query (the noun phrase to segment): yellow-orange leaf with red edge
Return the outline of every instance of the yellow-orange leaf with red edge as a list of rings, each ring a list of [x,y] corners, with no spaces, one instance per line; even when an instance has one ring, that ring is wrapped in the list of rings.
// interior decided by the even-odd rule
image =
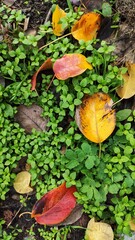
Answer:
[[[124,80],[124,82],[123,86],[122,86],[118,88],[117,89],[116,91],[119,97],[122,98],[127,99],[133,96],[134,94],[135,96],[135,63],[133,64],[131,64],[127,63],[128,72],[126,74],[122,75]]]
[[[98,30],[100,29],[101,17],[101,15],[97,13],[91,12],[83,15],[82,16],[73,26],[71,30],[72,35],[75,39],[80,40],[88,41],[93,39],[96,38]]]
[[[87,138],[93,142],[97,143],[101,143],[109,137],[113,131],[115,127],[116,118],[115,115],[115,110],[111,109],[113,102],[109,95],[104,93],[99,92],[99,93],[94,94],[91,96],[87,95],[83,100],[81,105],[76,109],[76,116],[75,116],[77,124],[80,130],[86,138]]]
[[[61,18],[66,17],[66,14],[57,4],[56,7],[52,15],[52,21],[53,33],[57,36],[61,36],[63,33],[65,29],[63,29],[62,24],[60,22]]]
[[[47,69],[51,69],[52,67],[52,62],[50,58],[48,58],[40,67],[37,71],[33,76],[31,82],[32,87],[31,90],[35,90],[36,89],[36,85],[37,77],[40,71],[47,70]]]
[[[89,63],[87,61],[86,57],[83,55],[78,53],[74,53],[72,54],[66,54],[61,58],[56,60],[53,66],[53,70],[55,74],[56,77],[60,80],[65,80],[71,77],[73,77],[77,76],[81,74],[87,69],[91,70],[92,69],[92,65]]]

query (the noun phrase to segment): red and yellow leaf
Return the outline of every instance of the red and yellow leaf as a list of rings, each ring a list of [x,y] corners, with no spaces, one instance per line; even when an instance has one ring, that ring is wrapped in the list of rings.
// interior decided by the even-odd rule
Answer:
[[[53,66],[53,70],[55,74],[56,77],[60,80],[65,80],[71,77],[74,77],[81,74],[87,69],[92,69],[92,65],[88,63],[86,57],[83,55],[78,53],[74,53],[72,54],[66,54],[61,58],[55,61],[54,65]]]
[[[40,67],[37,72],[33,75],[32,80],[31,82],[32,86],[31,90],[35,90],[36,89],[36,85],[37,77],[40,71],[46,70],[47,69],[51,69],[52,67],[52,62],[50,58],[48,58]]]
[[[111,109],[113,102],[111,98],[107,94],[103,93],[96,93],[91,96],[87,96],[83,99],[82,103],[76,110],[76,121],[78,126],[80,130],[86,138],[87,138],[93,142],[97,143],[101,143],[109,137],[113,131],[115,127],[116,118],[115,117],[115,110]]]
[[[71,30],[72,35],[75,39],[80,40],[88,41],[93,39],[96,38],[98,30],[100,29],[101,17],[101,15],[97,13],[91,12],[83,15],[82,16],[73,26]]]
[[[116,91],[119,97],[122,98],[127,99],[133,96],[134,94],[135,96],[135,63],[133,64],[131,64],[127,63],[128,72],[126,74],[122,75],[124,80],[124,82],[123,86],[122,86],[118,88],[117,89]]]
[[[40,224],[47,225],[53,225],[58,224],[64,221],[70,214],[74,208],[76,204],[76,199],[74,195],[75,190],[76,192],[76,187],[74,186],[72,186],[69,188],[66,187],[66,183],[64,182],[63,184],[56,188],[52,190],[47,193],[38,201],[35,204],[32,211],[31,217],[34,217],[36,221]]]
[[[60,22],[61,18],[66,17],[66,14],[57,4],[56,7],[52,15],[52,19],[53,33],[57,36],[61,36],[63,33],[65,29],[63,29],[62,24]]]

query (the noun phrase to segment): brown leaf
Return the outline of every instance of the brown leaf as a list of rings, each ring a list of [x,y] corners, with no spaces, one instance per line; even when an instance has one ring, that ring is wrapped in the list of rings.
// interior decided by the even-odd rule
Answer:
[[[40,67],[37,71],[33,76],[31,82],[32,87],[31,90],[35,90],[36,89],[36,85],[37,77],[39,73],[40,72],[44,70],[51,69],[52,67],[52,62],[50,58],[48,58]]]
[[[32,129],[34,128],[39,131],[45,131],[46,129],[46,125],[48,121],[48,120],[41,117],[42,109],[42,108],[35,104],[31,105],[33,106],[28,107],[24,105],[20,105],[18,108],[18,111],[16,115],[15,116],[15,120],[20,123],[20,125],[24,128],[27,133],[31,133]]]
[[[74,223],[80,219],[83,213],[82,210],[83,209],[82,205],[78,204],[77,204],[71,213],[62,223],[58,224],[58,226],[63,225],[70,225]]]
[[[12,6],[16,0],[3,0],[2,2],[6,5],[8,6]]]
[[[96,9],[97,10],[101,10],[102,8],[103,0],[82,0],[82,2],[86,8],[90,11],[92,11]]]

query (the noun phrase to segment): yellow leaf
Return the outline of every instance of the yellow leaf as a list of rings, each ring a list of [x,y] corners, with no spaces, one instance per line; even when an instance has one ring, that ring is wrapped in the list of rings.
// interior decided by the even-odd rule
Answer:
[[[61,36],[63,33],[65,29],[62,28],[62,24],[60,22],[61,18],[65,17],[66,15],[66,14],[57,4],[56,7],[52,15],[52,19],[53,33],[57,36]]]
[[[76,122],[80,130],[86,138],[87,138],[93,142],[97,143],[101,143],[109,137],[113,131],[115,127],[116,118],[115,115],[115,110],[111,109],[113,102],[111,98],[107,94],[103,93],[96,93],[91,96],[87,95],[83,100],[81,105],[76,109],[76,117],[75,115]]]
[[[130,222],[129,221],[130,229],[133,231],[135,231],[135,218],[132,218]]]
[[[30,192],[34,190],[29,186],[30,182],[30,180],[31,176],[29,172],[25,171],[21,171],[23,172],[18,173],[16,177],[13,185],[15,190],[17,190],[15,191],[21,194],[25,194]]]
[[[123,77],[124,81],[124,85],[118,88],[117,89],[116,91],[119,97],[126,99],[127,99],[133,96],[134,94],[135,96],[135,63],[133,64],[129,64],[128,62],[127,66],[128,70],[128,73],[124,74]]]
[[[114,238],[113,230],[112,229],[110,225],[102,222],[95,222],[95,220],[93,217],[89,222],[87,226],[85,237],[86,240],[113,240]]]
[[[84,14],[73,26],[71,30],[72,35],[75,39],[80,40],[88,41],[93,39],[96,38],[97,34],[98,29],[99,31],[101,21],[101,17],[100,14],[92,12],[90,13]]]

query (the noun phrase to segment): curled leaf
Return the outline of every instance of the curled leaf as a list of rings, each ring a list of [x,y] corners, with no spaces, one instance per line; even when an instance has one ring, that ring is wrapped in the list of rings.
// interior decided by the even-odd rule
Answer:
[[[96,93],[91,96],[87,95],[83,100],[81,105],[76,109],[76,117],[75,115],[76,122],[80,130],[86,138],[87,138],[93,142],[97,143],[101,143],[109,137],[113,131],[115,127],[115,120],[116,122],[115,114],[115,110],[111,109],[113,102],[111,98],[107,94],[103,93]]]
[[[114,234],[112,229],[110,225],[102,222],[95,222],[95,220],[93,217],[89,222],[87,226],[86,234],[85,235],[85,239],[88,240],[113,240],[114,238]]]
[[[63,33],[65,29],[63,29],[62,24],[60,22],[61,18],[66,17],[66,14],[57,4],[56,7],[52,15],[52,19],[53,33],[57,36],[61,36]]]
[[[135,231],[135,218],[132,218],[130,222],[129,221],[130,229],[133,231]]]
[[[66,188],[66,186],[65,181],[63,184],[56,188],[50,191],[43,196],[40,200],[36,202],[32,210],[31,218],[32,217],[34,217],[36,221],[40,224],[49,225],[55,225],[60,223],[64,221],[70,214],[74,208],[76,204],[76,199],[74,195],[75,190],[76,192],[76,187],[74,186],[69,187],[71,188]]]
[[[124,82],[123,86],[122,86],[118,88],[117,89],[116,91],[119,97],[122,98],[127,99],[133,96],[134,94],[135,96],[135,63],[133,64],[129,64],[129,63],[127,64],[128,72],[126,74],[122,75],[124,80]]]
[[[31,176],[29,172],[25,171],[21,171],[23,172],[18,173],[16,177],[13,185],[15,190],[17,190],[15,191],[21,194],[25,194],[30,192],[34,190],[29,186],[30,182],[30,180]]]
[[[60,80],[65,80],[71,77],[73,77],[77,76],[81,74],[87,69],[92,69],[92,65],[88,63],[86,57],[83,55],[78,53],[74,53],[72,54],[66,54],[61,58],[55,61],[54,66],[53,64],[53,69],[56,77]]]
[[[101,21],[101,17],[100,14],[92,12],[85,14],[73,25],[73,26],[71,30],[72,35],[75,39],[80,40],[88,41],[93,39],[96,38],[98,30],[99,30]]]
[[[51,69],[52,67],[52,62],[50,58],[48,58],[40,67],[37,72],[33,75],[32,80],[31,82],[32,86],[31,90],[35,90],[36,89],[36,85],[37,77],[40,71],[47,70],[47,69]]]

